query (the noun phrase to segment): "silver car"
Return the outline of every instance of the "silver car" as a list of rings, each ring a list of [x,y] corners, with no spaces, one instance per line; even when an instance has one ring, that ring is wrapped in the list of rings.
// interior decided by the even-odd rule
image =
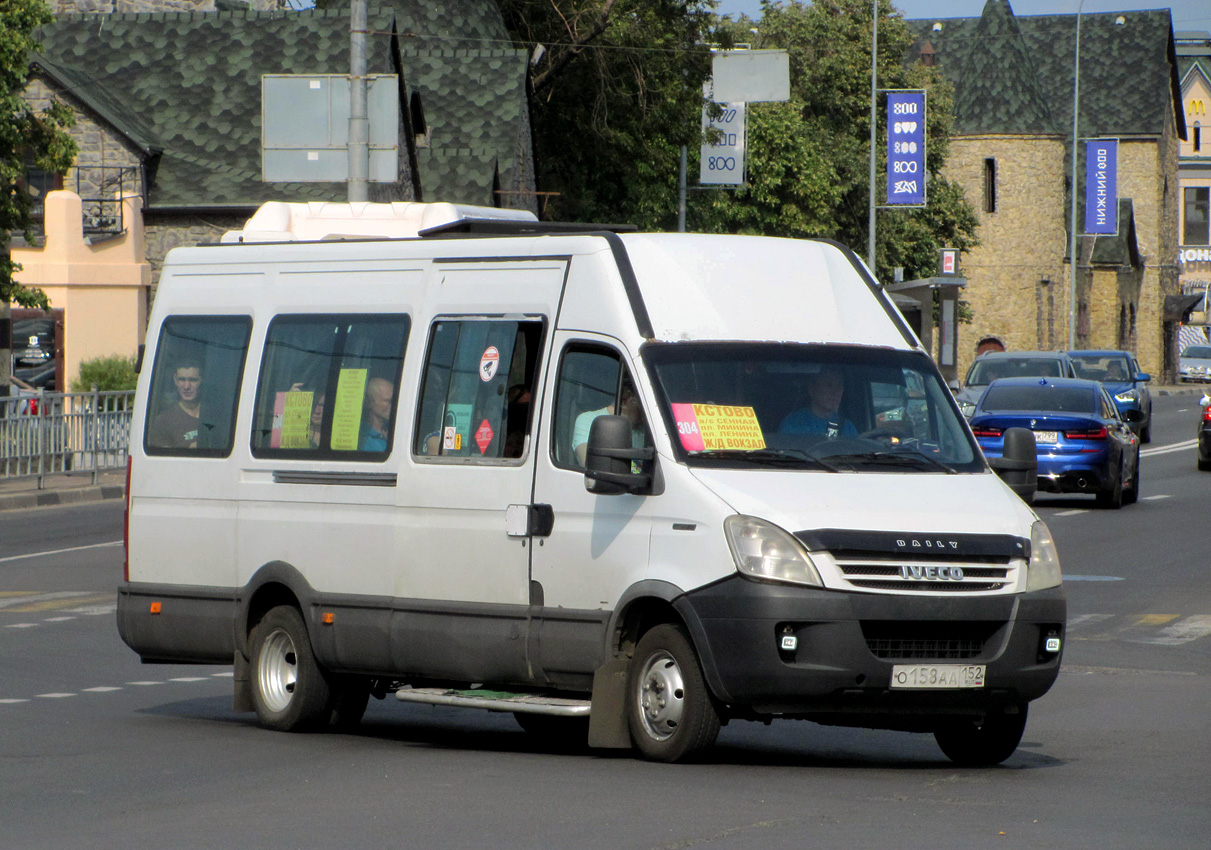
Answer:
[[[1186,382],[1204,382],[1211,381],[1211,345],[1191,345],[1184,348],[1179,357],[1178,370],[1179,381]]]

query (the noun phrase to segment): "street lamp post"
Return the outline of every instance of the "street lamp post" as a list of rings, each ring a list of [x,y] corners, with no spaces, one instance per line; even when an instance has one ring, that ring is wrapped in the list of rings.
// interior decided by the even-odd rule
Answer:
[[[1071,185],[1069,257],[1070,261],[1068,341],[1068,350],[1076,348],[1075,334],[1076,330],[1077,221],[1077,195],[1078,189],[1077,168],[1079,97],[1080,47],[1081,12],[1085,0],[1080,0],[1077,13],[1074,67],[1072,143],[1071,160]]]

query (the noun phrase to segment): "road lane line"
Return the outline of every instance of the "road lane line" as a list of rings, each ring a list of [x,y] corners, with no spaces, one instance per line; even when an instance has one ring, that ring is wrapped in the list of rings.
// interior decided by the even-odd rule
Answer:
[[[87,545],[62,549],[31,553],[23,555],[11,556],[0,558],[0,563],[4,563],[31,558],[68,553],[103,547],[123,545],[121,540],[104,543]]]
[[[1194,615],[1161,629],[1157,636],[1142,636],[1130,638],[1131,642],[1165,646],[1176,646],[1194,641],[1211,634],[1211,616],[1205,615]]]
[[[133,681],[125,683],[128,685],[137,686],[152,686],[159,685],[164,683],[160,681]]]
[[[14,609],[18,607],[63,600],[75,603],[83,598],[96,595],[87,591],[75,591],[41,592],[33,591],[17,596],[13,596],[0,599],[0,610],[7,609]]]
[[[8,698],[4,699],[0,699],[0,704],[14,704],[27,702],[31,701],[29,699],[21,698]]]
[[[1060,517],[1067,516],[1072,516],[1086,513],[1090,512],[1089,509],[1073,509],[1068,511],[1058,512],[1054,515]]]
[[[122,687],[110,686],[100,686],[96,687],[83,689],[85,692],[98,693],[102,693],[122,690]]]
[[[1141,449],[1140,456],[1144,457],[1175,452],[1182,451],[1197,447],[1198,443],[1198,439],[1193,439],[1185,441],[1153,448]]]
[[[1171,498],[1171,496],[1167,494],[1158,494],[1154,495],[1142,497],[1142,501],[1156,501]]]
[[[36,698],[57,699],[72,697],[76,695],[75,693],[48,693],[42,694],[35,695]]]

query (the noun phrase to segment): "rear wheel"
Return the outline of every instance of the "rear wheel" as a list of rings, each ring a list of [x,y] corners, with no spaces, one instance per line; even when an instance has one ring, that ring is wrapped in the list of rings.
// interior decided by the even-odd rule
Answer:
[[[303,731],[316,728],[330,719],[332,697],[328,682],[315,659],[301,614],[293,606],[280,606],[270,610],[250,634],[253,701],[259,722],[265,727],[281,731]]]
[[[720,718],[705,682],[698,660],[687,635],[681,627],[662,623],[645,633],[636,647],[628,672],[627,718],[632,739],[644,756],[655,761],[674,762],[689,758],[712,745],[716,739],[721,725]]]
[[[1012,709],[987,714],[982,720],[958,720],[935,731],[935,740],[945,755],[958,764],[966,766],[991,766],[1001,763],[1014,753],[1024,733],[1028,712],[1026,704]]]
[[[1120,509],[1123,503],[1123,470],[1120,461],[1120,465],[1113,475],[1113,481],[1110,487],[1106,490],[1098,493],[1096,497],[1097,503],[1100,507],[1112,509]]]

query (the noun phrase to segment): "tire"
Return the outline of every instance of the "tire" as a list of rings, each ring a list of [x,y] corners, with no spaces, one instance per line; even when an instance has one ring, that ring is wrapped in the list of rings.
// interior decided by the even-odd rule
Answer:
[[[1197,466],[1198,470],[1203,471],[1211,471],[1211,459],[1206,460],[1199,458],[1197,462]]]
[[[681,627],[670,624],[660,624],[647,631],[638,642],[628,670],[626,712],[632,741],[645,757],[653,761],[674,762],[688,759],[711,746],[717,738],[722,722],[706,685],[698,660],[687,635]]]
[[[1147,418],[1145,424],[1141,427],[1140,434],[1140,444],[1149,444],[1151,441],[1151,409],[1149,409]]]
[[[545,745],[558,750],[571,751],[586,749],[589,725],[589,717],[569,717],[537,714],[525,712],[515,712],[514,717],[521,728],[527,733],[542,741]]]
[[[371,688],[371,679],[360,676],[329,677],[330,693],[328,727],[335,731],[351,731],[359,725],[367,707]]]
[[[332,716],[332,695],[328,681],[315,659],[301,614],[293,606],[280,606],[270,610],[251,633],[252,696],[258,720],[264,727],[280,731],[308,731],[327,724]]]
[[[1099,507],[1118,510],[1123,505],[1123,494],[1122,467],[1120,461],[1120,466],[1114,476],[1114,481],[1109,490],[1099,492],[1096,496],[1097,503]]]
[[[1130,488],[1124,490],[1122,504],[1129,505],[1134,504],[1138,501],[1140,490],[1140,469],[1138,457],[1137,458],[1136,468],[1132,483]]]
[[[934,731],[936,742],[944,754],[954,762],[962,766],[979,767],[998,765],[1014,753],[1024,733],[1028,712],[1027,704],[1018,707],[1016,713],[1001,712],[989,713],[979,722],[972,720],[957,720]]]

